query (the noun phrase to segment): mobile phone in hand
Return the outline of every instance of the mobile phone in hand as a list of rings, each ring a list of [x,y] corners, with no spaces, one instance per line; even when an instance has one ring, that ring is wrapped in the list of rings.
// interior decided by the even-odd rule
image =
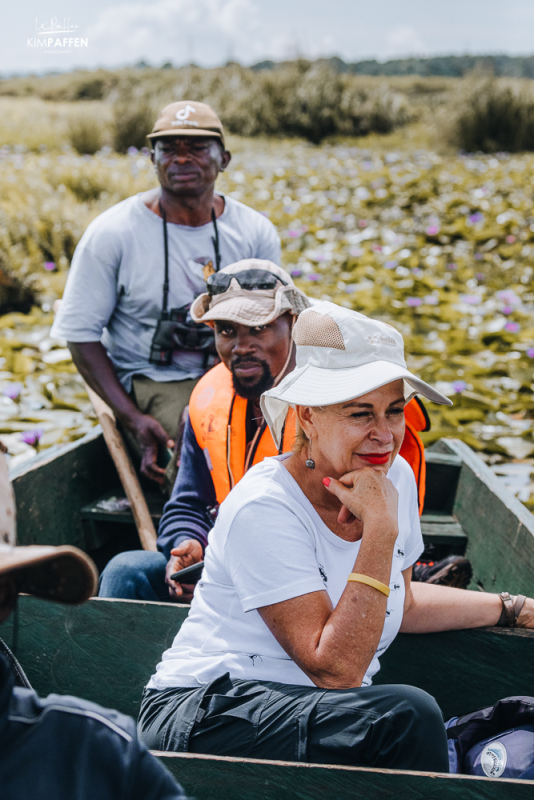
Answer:
[[[170,580],[176,581],[181,584],[191,584],[195,583],[200,579],[205,561],[201,561],[197,563],[178,571],[170,576]]]

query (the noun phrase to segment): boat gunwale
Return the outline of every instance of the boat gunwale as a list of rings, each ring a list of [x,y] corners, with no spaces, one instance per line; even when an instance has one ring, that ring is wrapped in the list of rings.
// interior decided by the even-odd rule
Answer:
[[[416,777],[443,778],[457,780],[465,780],[495,784],[495,778],[457,773],[450,773],[365,767],[346,765],[309,762],[297,762],[255,758],[237,757],[185,752],[150,750],[151,754],[158,758],[193,760],[214,761],[229,763],[278,766],[292,768],[302,768],[307,769],[314,768],[338,771],[359,773],[409,776]],[[514,778],[499,778],[497,782],[501,783],[524,785],[534,789],[533,781]]]

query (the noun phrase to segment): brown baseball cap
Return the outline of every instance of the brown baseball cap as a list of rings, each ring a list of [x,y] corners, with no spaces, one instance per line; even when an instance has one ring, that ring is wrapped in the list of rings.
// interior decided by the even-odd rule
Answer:
[[[207,136],[219,138],[224,147],[224,131],[221,121],[211,107],[204,103],[194,101],[184,100],[167,105],[162,109],[154,126],[147,138],[152,139],[163,137],[192,136]]]

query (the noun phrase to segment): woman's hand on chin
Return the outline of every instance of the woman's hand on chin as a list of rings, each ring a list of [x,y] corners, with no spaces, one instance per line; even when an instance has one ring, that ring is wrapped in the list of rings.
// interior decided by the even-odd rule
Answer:
[[[327,490],[336,496],[342,504],[338,519],[339,524],[346,524],[352,522],[355,518],[361,520],[365,525],[373,520],[380,521],[384,529],[397,528],[398,516],[398,493],[391,481],[384,472],[365,467],[343,475],[339,480],[332,478],[325,478],[323,482]],[[384,524],[388,522],[392,525]]]

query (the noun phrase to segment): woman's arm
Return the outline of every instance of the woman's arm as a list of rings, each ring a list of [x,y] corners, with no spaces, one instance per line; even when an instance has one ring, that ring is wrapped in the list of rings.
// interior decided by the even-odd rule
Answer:
[[[406,596],[403,620],[400,631],[406,633],[424,633],[492,626],[496,625],[502,613],[502,603],[499,595],[482,592],[459,589],[411,581],[411,568],[404,572],[406,587]],[[528,597],[518,619],[519,627],[534,627],[534,601]]]
[[[284,650],[318,687],[332,689],[359,687],[377,649],[382,634],[387,605],[387,596],[376,589],[361,583],[348,582],[335,610],[326,591],[312,592],[275,604],[258,608],[261,617]],[[397,491],[383,473],[368,468],[353,473],[353,487],[348,489],[338,482],[332,481],[330,488],[348,509],[364,523],[361,547],[353,571],[367,575],[389,585],[393,550],[398,533],[397,514]]]

